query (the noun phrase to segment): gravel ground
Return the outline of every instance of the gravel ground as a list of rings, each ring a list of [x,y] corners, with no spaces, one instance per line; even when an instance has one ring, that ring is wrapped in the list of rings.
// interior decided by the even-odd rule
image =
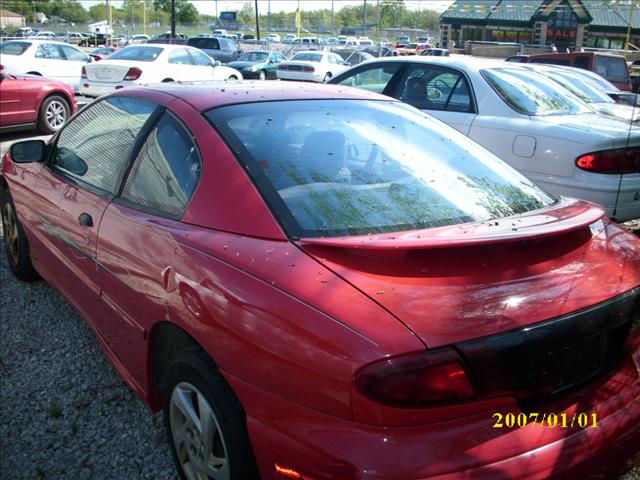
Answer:
[[[15,281],[9,270],[5,256],[2,229],[0,225],[0,366],[0,479],[150,479],[159,480],[177,479],[165,437],[161,415],[152,416],[144,403],[131,392],[113,369],[103,354],[92,331],[57,291],[44,282],[26,283]],[[640,480],[640,465],[626,475],[621,480]],[[630,229],[640,231],[640,220],[626,223]],[[10,142],[4,137],[0,150],[5,150]]]
[[[22,283],[12,278],[4,253],[4,240],[0,239],[0,372],[0,479],[177,479],[165,437],[162,415],[152,415],[143,402],[128,389],[104,356],[92,331],[58,292],[44,282]]]

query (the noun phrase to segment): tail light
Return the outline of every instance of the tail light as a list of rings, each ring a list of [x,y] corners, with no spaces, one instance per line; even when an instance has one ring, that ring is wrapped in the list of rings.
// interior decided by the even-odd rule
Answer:
[[[136,80],[141,76],[142,72],[143,71],[136,67],[131,67],[128,71],[124,78],[124,80]]]
[[[302,71],[307,72],[314,72],[315,70],[315,68],[311,66],[303,66],[302,69]]]
[[[635,173],[640,172],[640,146],[627,149],[618,149],[595,152],[584,155],[576,159],[576,164],[580,169],[596,173],[613,174]]]
[[[287,70],[289,69],[288,65],[280,65],[276,68],[279,70]]]
[[[81,78],[85,78],[86,80],[87,76],[86,67],[84,66],[82,66],[81,71]]]
[[[354,385],[362,394],[373,401],[395,407],[416,408],[443,406],[474,399],[475,391],[458,355],[455,351],[448,349],[435,351],[415,353],[391,358],[366,366],[355,375]]]

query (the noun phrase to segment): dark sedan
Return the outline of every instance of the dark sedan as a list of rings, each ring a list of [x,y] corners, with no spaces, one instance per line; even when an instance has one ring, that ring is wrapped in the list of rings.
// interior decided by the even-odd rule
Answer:
[[[255,51],[250,51],[244,53],[239,59],[226,65],[240,71],[245,79],[258,79],[262,80],[269,79],[277,79],[276,70],[279,64],[286,60],[285,56],[281,52]]]

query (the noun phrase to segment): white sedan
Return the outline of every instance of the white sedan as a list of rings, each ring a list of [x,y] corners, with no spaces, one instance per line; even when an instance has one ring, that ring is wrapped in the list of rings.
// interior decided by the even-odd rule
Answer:
[[[327,81],[347,68],[348,66],[340,56],[332,52],[314,51],[301,51],[292,56],[289,60],[281,63],[277,69],[277,79],[290,80],[321,82]]]
[[[605,206],[609,215],[619,221],[640,218],[640,128],[611,117],[601,115],[551,80],[540,74],[513,64],[483,59],[444,57],[396,57],[365,62],[332,79],[330,83],[359,87],[395,97],[424,111],[457,129],[529,177],[552,194],[582,198]]]
[[[30,40],[11,40],[0,43],[0,62],[3,66],[6,74],[19,75],[29,74],[47,77],[61,82],[71,84],[78,92],[82,67],[92,61],[90,56],[78,48],[67,43],[50,41],[28,39]]]
[[[183,81],[242,79],[242,73],[232,68],[222,66],[198,49],[182,45],[149,44],[128,46],[112,54],[106,59],[94,64],[88,65],[82,70],[81,94],[90,97],[96,97],[130,86],[153,83]]]
[[[531,63],[523,63],[518,66],[520,66],[542,74],[569,91],[600,114],[617,118],[626,122],[640,122],[640,110],[629,105],[618,103],[614,100],[604,91],[600,85],[594,82],[581,72],[590,73],[575,67],[550,65]]]

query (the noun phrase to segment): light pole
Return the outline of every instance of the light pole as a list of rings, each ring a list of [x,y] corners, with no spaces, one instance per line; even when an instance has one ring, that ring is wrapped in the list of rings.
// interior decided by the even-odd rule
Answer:
[[[175,39],[176,37],[176,9],[175,0],[171,0],[171,39]]]
[[[255,10],[255,16],[256,32],[256,36],[259,43],[260,40],[260,36],[259,19],[258,4],[258,0],[254,0]]]

